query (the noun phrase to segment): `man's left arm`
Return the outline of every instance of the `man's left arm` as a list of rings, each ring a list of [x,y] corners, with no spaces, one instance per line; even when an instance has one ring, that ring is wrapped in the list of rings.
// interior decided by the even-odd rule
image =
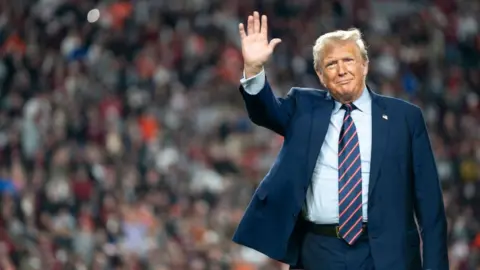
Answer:
[[[420,228],[423,246],[423,269],[428,270],[449,270],[447,242],[447,224],[441,188],[434,156],[423,115],[420,109],[417,109],[414,114],[413,129],[413,139],[412,143],[413,157],[415,199],[415,211]]]

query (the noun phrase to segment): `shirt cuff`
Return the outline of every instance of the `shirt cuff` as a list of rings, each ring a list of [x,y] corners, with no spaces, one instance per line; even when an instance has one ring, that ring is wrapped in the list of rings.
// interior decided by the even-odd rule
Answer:
[[[245,91],[246,92],[251,95],[255,95],[259,93],[263,88],[265,84],[266,78],[265,73],[263,68],[262,71],[250,78],[246,79],[245,76],[245,72],[243,72],[243,77],[240,81]]]

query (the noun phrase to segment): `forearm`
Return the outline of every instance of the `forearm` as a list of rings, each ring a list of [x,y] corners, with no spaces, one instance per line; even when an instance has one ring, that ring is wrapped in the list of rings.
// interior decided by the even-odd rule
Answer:
[[[421,229],[421,233],[423,245],[423,261],[424,269],[439,270],[448,270],[448,255],[446,239],[447,239],[447,224],[443,201],[443,198],[438,176],[436,164],[425,124],[423,117],[420,110],[416,116],[414,133],[413,138],[413,148],[415,199],[416,213]]]
[[[256,124],[272,130],[281,135],[283,135],[294,108],[294,98],[292,97],[293,91],[290,91],[288,95],[284,98],[276,98],[271,88],[266,79],[266,75],[263,69],[259,73],[247,79],[246,75],[241,80],[240,90],[250,119]]]

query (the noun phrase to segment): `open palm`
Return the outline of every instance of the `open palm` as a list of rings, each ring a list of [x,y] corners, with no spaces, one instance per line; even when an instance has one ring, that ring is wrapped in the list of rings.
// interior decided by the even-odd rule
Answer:
[[[268,39],[268,33],[267,16],[263,15],[260,23],[260,16],[258,12],[254,12],[253,17],[251,14],[248,18],[247,25],[247,32],[246,32],[243,24],[239,23],[239,29],[242,47],[242,53],[244,61],[245,69],[261,69],[263,65],[267,62],[275,47],[281,40],[277,38],[273,39],[269,42]]]

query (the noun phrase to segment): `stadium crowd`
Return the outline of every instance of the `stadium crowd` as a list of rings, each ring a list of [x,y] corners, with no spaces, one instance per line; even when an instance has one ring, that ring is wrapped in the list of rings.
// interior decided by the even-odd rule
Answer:
[[[238,90],[243,65],[239,48],[238,23],[255,9],[268,14],[271,34],[283,40],[266,69],[271,83],[281,96],[294,85],[319,87],[312,65],[311,49],[316,37],[327,31],[355,26],[363,30],[370,54],[369,84],[376,92],[409,100],[423,108],[436,157],[448,216],[451,270],[480,270],[480,5],[478,1],[434,0],[417,2],[413,11],[382,16],[367,1],[315,0],[138,0],[134,1],[86,0],[0,0],[0,269],[82,269],[227,270],[281,269],[281,265],[254,251],[233,244],[230,239],[254,189],[271,165],[282,143],[282,138],[250,123]],[[87,12],[97,7],[101,18],[87,22]]]

